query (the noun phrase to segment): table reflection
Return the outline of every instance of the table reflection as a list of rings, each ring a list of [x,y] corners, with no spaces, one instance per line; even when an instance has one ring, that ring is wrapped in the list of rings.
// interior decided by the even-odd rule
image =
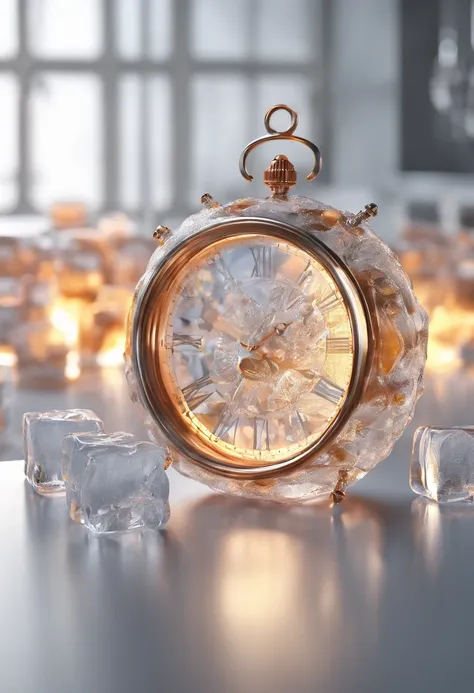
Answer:
[[[472,536],[472,526],[474,519],[474,505],[469,502],[461,502],[438,504],[423,497],[417,497],[412,501],[411,509],[413,524],[413,537],[416,548],[421,554],[422,558],[421,563],[427,577],[431,580],[436,580],[453,552],[458,548],[470,545]]]
[[[169,575],[170,587],[169,597],[181,606],[185,632],[180,635],[187,644],[194,643],[202,662],[215,661],[222,676],[227,675],[237,679],[243,688],[260,684],[276,690],[288,690],[317,666],[319,682],[328,676],[339,659],[348,656],[355,642],[361,641],[368,658],[377,636],[377,615],[383,577],[381,518],[376,507],[359,499],[348,500],[344,507],[332,509],[327,503],[300,507],[275,505],[209,495],[204,501],[179,509],[173,540],[180,570]],[[356,623],[362,613],[367,626],[362,636]],[[318,631],[316,648],[314,638],[315,623]]]
[[[7,492],[0,508],[4,568],[0,573],[0,590],[9,597],[2,605],[2,618],[10,625],[0,645],[23,690],[56,690],[51,681],[74,682],[77,690],[101,690],[100,681],[107,680],[107,690],[181,690],[277,693],[305,693],[316,690],[358,690],[402,690],[418,665],[418,642],[426,652],[444,652],[451,644],[453,630],[468,613],[474,567],[469,551],[474,517],[470,504],[441,506],[410,496],[356,496],[363,484],[355,488],[342,505],[286,506],[213,495],[176,476],[172,518],[165,532],[142,531],[97,538],[68,519],[63,500],[40,498],[23,482],[20,463],[6,464],[0,480]],[[392,688],[384,686],[395,670],[405,672]],[[435,670],[423,674],[436,682],[439,673]],[[22,667],[24,651],[29,653],[28,667]]]

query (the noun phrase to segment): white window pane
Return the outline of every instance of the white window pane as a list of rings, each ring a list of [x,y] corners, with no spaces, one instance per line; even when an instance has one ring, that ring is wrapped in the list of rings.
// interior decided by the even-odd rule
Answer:
[[[258,5],[253,5],[258,12],[256,51],[257,58],[269,61],[286,62],[305,61],[311,56],[314,60],[314,51],[318,49],[318,42],[313,40],[313,34],[318,17],[318,11],[321,5],[320,0],[292,0],[290,6],[287,0],[258,0]],[[321,18],[319,18],[319,27],[321,24]]]
[[[32,49],[36,56],[51,58],[95,58],[101,53],[102,39],[102,25],[101,0],[31,0],[28,4],[29,33]]]
[[[94,75],[44,73],[39,76],[39,84],[32,95],[32,140],[33,198],[38,207],[45,208],[56,200],[71,199],[83,202],[92,207],[100,206],[102,199],[102,117],[100,84]]]
[[[141,122],[141,103],[142,79],[136,75],[127,75],[122,78],[119,84],[119,189],[120,203],[127,209],[138,209],[141,201],[140,192],[140,181],[141,151],[139,135]]]
[[[126,60],[136,60],[142,58],[146,53],[151,59],[160,60],[167,58],[170,54],[172,37],[171,24],[171,0],[115,0],[117,43],[117,51],[120,57]],[[145,24],[142,22],[145,17]]]
[[[247,57],[249,53],[249,44],[248,19],[251,0],[232,0],[232,2],[223,2],[219,0],[193,0],[192,6],[191,41],[192,51],[196,58],[209,59],[237,59]]]
[[[132,74],[123,77],[119,84],[119,188],[120,203],[126,209],[131,210],[150,211],[145,207],[150,206],[154,209],[162,209],[169,205],[172,188],[171,153],[172,129],[170,110],[170,91],[168,78],[159,76],[151,78],[147,84],[140,75]]]
[[[12,76],[6,75],[0,75],[0,102],[2,106],[0,110],[0,133],[2,133],[2,147],[0,159],[0,209],[4,210],[13,206],[16,200],[16,180],[18,161],[17,139],[18,135],[18,84]]]
[[[0,58],[7,58],[11,56],[17,51],[18,41],[17,4],[17,0],[0,0]]]
[[[142,4],[143,0],[115,0],[115,9],[117,44],[117,50],[120,57],[129,60],[137,59],[141,57],[142,49]]]
[[[191,113],[193,114],[192,137],[191,195],[190,202],[194,207],[203,193],[208,192],[223,202],[233,198],[237,191],[246,189],[238,170],[238,161],[240,153],[247,141],[247,118],[248,98],[247,85],[244,78],[230,74],[217,77],[200,75],[193,80]]]
[[[299,119],[297,134],[302,133],[307,135],[313,129],[313,121],[311,107],[313,85],[311,80],[297,74],[290,75],[274,75],[260,76],[257,80],[257,106],[258,112],[261,116],[261,122],[263,127],[263,117],[267,110],[276,104],[281,103],[286,104],[298,113]],[[284,112],[278,112],[272,119],[272,124],[279,130],[288,127],[290,123],[290,116]]]
[[[148,53],[150,58],[157,60],[164,59],[168,57],[171,51],[172,39],[171,4],[172,0],[147,0],[150,4],[148,23]]]
[[[150,158],[151,189],[152,203],[156,209],[162,209],[168,206],[171,200],[172,190],[171,145],[173,135],[171,117],[171,110],[170,87],[167,77],[155,77],[150,80],[148,106],[149,110],[148,121],[149,133],[147,153]]]

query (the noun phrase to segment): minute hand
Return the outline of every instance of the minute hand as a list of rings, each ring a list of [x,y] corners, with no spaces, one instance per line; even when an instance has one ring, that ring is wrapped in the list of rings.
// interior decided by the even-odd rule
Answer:
[[[272,337],[276,334],[280,336],[283,335],[288,326],[293,323],[279,323],[265,336],[257,343],[251,346],[245,343],[241,342],[239,343],[250,352],[256,351],[266,342]]]

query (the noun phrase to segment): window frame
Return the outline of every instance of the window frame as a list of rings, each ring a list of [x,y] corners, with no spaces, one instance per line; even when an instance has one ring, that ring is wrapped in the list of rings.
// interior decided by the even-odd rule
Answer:
[[[206,60],[194,58],[190,49],[192,0],[171,0],[171,53],[167,59],[123,59],[117,55],[117,38],[114,0],[101,0],[102,26],[102,53],[95,59],[40,58],[31,53],[28,38],[28,0],[17,0],[18,51],[13,58],[0,59],[0,74],[10,74],[17,80],[19,89],[16,189],[17,201],[13,208],[5,211],[17,215],[42,214],[33,204],[31,195],[33,178],[31,159],[30,99],[37,74],[43,72],[89,73],[98,76],[102,97],[103,200],[100,208],[93,211],[100,214],[119,209],[142,220],[148,226],[170,218],[187,215],[192,211],[188,193],[190,182],[189,154],[191,147],[191,93],[193,76],[200,74],[238,74],[246,79],[249,91],[247,120],[250,140],[256,136],[255,127],[263,115],[252,112],[256,100],[252,98],[257,78],[268,75],[298,75],[311,79],[311,122],[318,123],[327,149],[329,126],[330,73],[328,69],[330,49],[331,0],[320,0],[309,4],[312,40],[325,43],[318,52],[320,56],[301,63],[248,59]],[[126,74],[148,76],[163,75],[168,78],[171,92],[171,112],[173,116],[170,175],[172,179],[172,196],[168,209],[155,209],[152,204],[151,173],[147,157],[142,155],[140,176],[141,202],[138,209],[124,209],[120,203],[118,157],[119,135],[119,79]],[[142,41],[145,56],[150,34],[146,31],[152,0],[142,0]],[[143,81],[141,110],[142,116],[141,130],[145,139],[149,125],[148,90]],[[250,48],[255,42],[255,6],[248,5],[247,17]],[[146,140],[139,143],[142,152],[146,152]],[[311,139],[313,132],[305,133]],[[323,177],[328,180],[327,169]]]

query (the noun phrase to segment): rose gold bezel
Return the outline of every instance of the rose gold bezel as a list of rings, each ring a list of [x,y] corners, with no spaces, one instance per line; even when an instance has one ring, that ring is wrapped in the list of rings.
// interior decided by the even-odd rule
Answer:
[[[364,299],[352,274],[336,255],[309,233],[279,221],[262,218],[245,217],[221,220],[184,239],[163,256],[154,269],[153,273],[140,289],[137,299],[132,328],[132,359],[142,401],[153,420],[172,445],[189,460],[208,470],[224,476],[242,479],[255,479],[273,476],[310,462],[328,448],[350,416],[360,400],[370,359],[371,343],[370,319]],[[297,454],[276,462],[259,466],[242,464],[242,458],[225,449],[216,442],[197,434],[193,426],[187,424],[172,398],[165,342],[172,288],[183,268],[195,256],[210,246],[228,243],[230,239],[244,240],[263,236],[290,243],[306,252],[324,266],[331,276],[341,293],[349,315],[353,336],[354,355],[352,373],[347,395],[338,414],[320,438]]]

